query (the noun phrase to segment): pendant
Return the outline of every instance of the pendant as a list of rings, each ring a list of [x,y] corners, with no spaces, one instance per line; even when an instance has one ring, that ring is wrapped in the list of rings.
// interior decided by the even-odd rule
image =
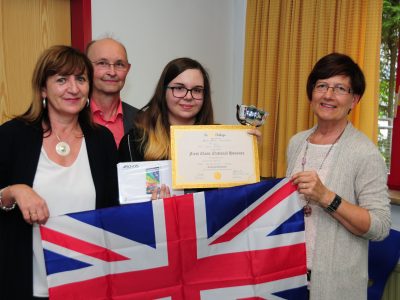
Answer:
[[[311,216],[312,212],[312,210],[311,206],[307,203],[303,208],[303,210],[305,217],[307,217]]]
[[[58,155],[59,154],[61,156],[67,156],[70,152],[70,147],[68,143],[60,141],[56,146],[55,148]]]

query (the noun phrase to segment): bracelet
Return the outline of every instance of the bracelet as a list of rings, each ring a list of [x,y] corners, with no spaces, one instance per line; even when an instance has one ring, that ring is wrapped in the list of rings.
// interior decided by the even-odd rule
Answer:
[[[2,201],[3,191],[8,187],[6,187],[0,190],[0,209],[2,209],[4,211],[10,211],[14,209],[16,205],[16,204],[15,200],[11,206],[5,206]]]
[[[331,203],[325,208],[326,211],[331,214],[335,212],[341,203],[342,202],[342,198],[339,195],[335,194],[335,196]]]

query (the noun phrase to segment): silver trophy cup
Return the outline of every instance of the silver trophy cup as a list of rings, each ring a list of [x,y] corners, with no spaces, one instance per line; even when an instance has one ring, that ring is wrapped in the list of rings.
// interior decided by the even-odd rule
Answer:
[[[262,110],[258,109],[254,106],[241,105],[237,105],[237,112],[236,116],[238,121],[243,125],[249,125],[257,127],[263,125],[268,115],[268,113]]]

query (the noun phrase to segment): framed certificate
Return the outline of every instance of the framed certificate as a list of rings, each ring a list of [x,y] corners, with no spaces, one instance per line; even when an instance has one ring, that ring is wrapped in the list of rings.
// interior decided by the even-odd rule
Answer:
[[[249,127],[241,125],[195,125],[191,126],[171,126],[171,147],[172,169],[172,185],[174,189],[193,188],[205,188],[228,187],[259,182],[259,170],[258,149],[256,137],[247,133]]]

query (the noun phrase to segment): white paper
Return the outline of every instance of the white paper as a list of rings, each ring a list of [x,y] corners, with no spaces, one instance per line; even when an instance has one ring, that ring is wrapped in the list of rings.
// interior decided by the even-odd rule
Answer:
[[[152,161],[132,162],[118,163],[117,167],[118,171],[119,199],[120,204],[124,204],[151,201],[151,193],[152,189],[159,187],[163,184],[170,186],[171,196],[184,194],[184,190],[172,190],[172,169],[170,160],[164,160],[162,161]]]

